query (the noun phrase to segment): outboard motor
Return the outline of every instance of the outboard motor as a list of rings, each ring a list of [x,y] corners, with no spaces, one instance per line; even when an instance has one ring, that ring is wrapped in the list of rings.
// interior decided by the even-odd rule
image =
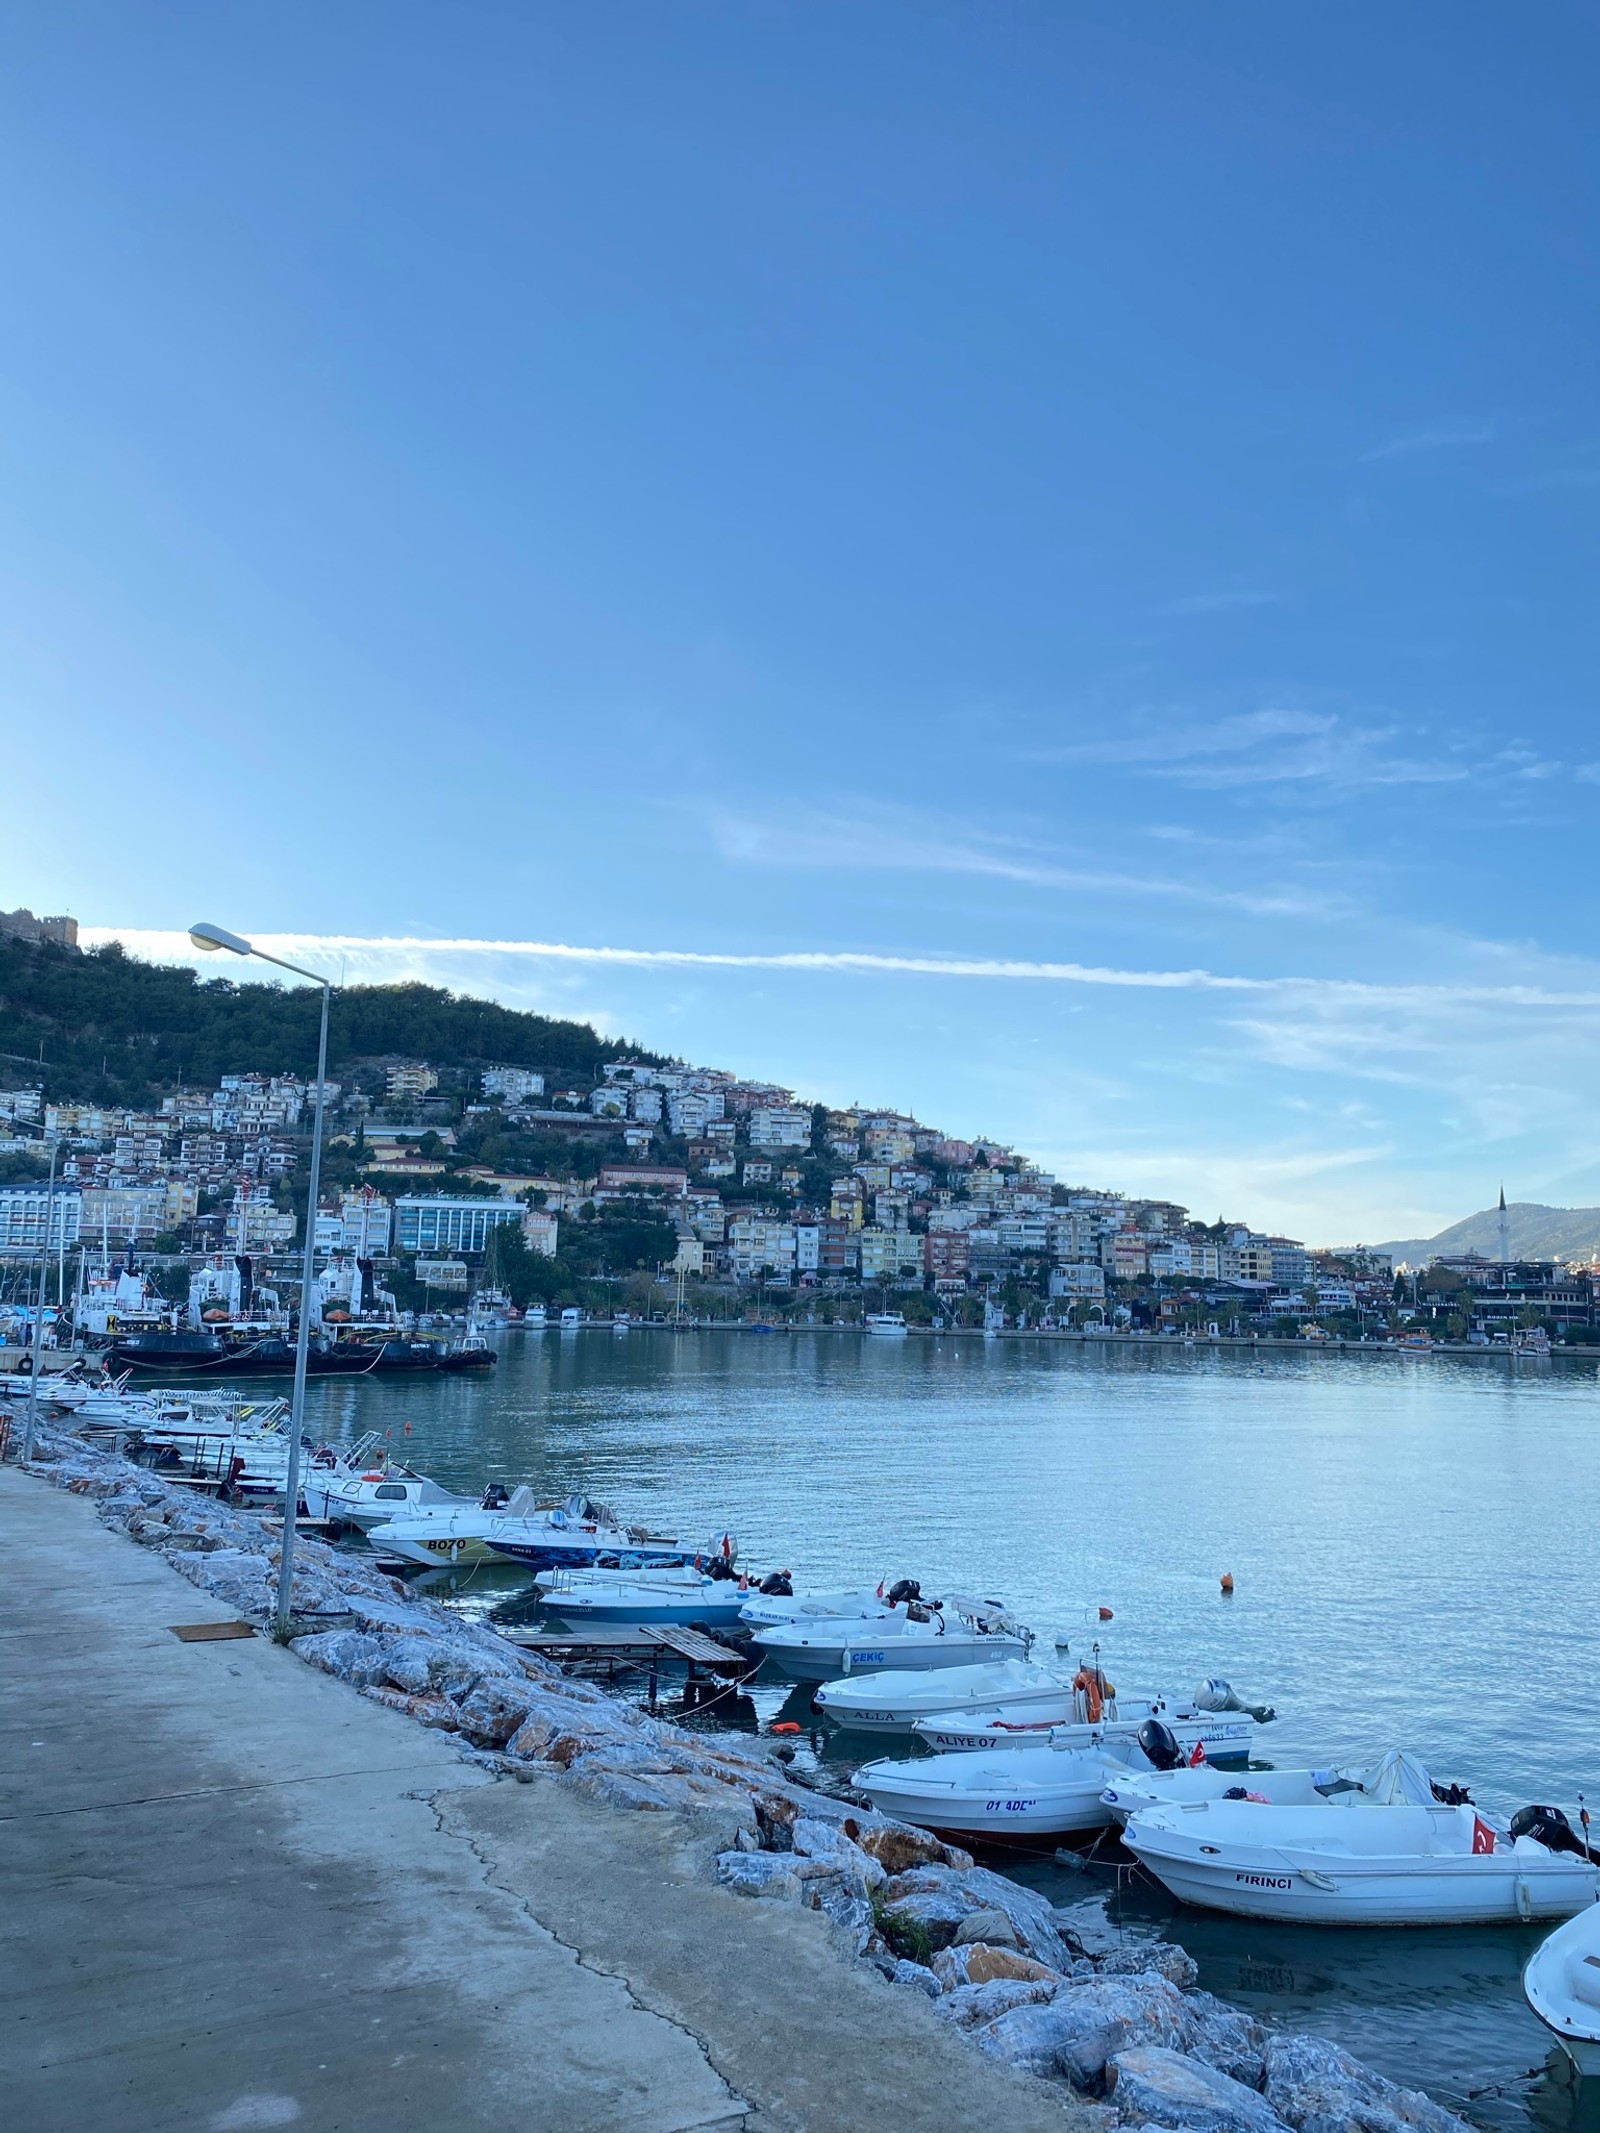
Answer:
[[[504,1508],[509,1500],[508,1492],[503,1485],[492,1483],[485,1488],[480,1507],[486,1510],[498,1510]]]
[[[1532,1837],[1551,1852],[1568,1853],[1587,1858],[1591,1855],[1574,1832],[1564,1812],[1558,1808],[1546,1805],[1530,1805],[1515,1813],[1509,1822],[1509,1832],[1513,1840],[1523,1836]]]
[[[1175,1736],[1169,1727],[1159,1720],[1152,1718],[1147,1720],[1138,1728],[1137,1741],[1142,1751],[1157,1771],[1170,1771],[1182,1766],[1186,1760]]]
[[[907,1578],[899,1580],[891,1586],[886,1596],[888,1604],[892,1607],[905,1602],[921,1600],[920,1581]]]
[[[731,1561],[719,1555],[713,1557],[707,1567],[707,1575],[714,1581],[734,1581],[738,1575]]]
[[[793,1596],[792,1578],[788,1571],[776,1571],[768,1574],[760,1583],[758,1587],[759,1593],[765,1596]]]
[[[1273,1707],[1265,1705],[1252,1705],[1244,1701],[1226,1680],[1211,1677],[1194,1689],[1192,1700],[1198,1710],[1211,1713],[1238,1712],[1248,1714],[1259,1724],[1269,1723],[1276,1716]]]

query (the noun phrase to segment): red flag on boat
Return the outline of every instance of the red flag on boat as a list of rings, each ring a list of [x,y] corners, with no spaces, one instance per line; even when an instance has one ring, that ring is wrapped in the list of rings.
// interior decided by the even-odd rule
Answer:
[[[1203,1741],[1197,1739],[1188,1761],[1190,1768],[1206,1764],[1207,1759]]]
[[[1472,1851],[1474,1855],[1491,1854],[1496,1850],[1496,1833],[1480,1816],[1474,1815]]]
[[[880,1578],[876,1591],[876,1596],[881,1599],[884,1595],[884,1580]]]

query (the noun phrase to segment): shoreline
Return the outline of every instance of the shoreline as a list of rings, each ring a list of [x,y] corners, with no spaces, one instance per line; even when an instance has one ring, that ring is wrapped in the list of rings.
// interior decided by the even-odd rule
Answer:
[[[1465,2123],[1417,2091],[1400,2089],[1319,2037],[1278,2029],[1193,1989],[1197,1967],[1175,1942],[1088,1951],[1040,1896],[924,1833],[793,1782],[768,1749],[684,1731],[531,1656],[409,1591],[359,1555],[301,1542],[288,1652],[255,1639],[259,1657],[278,1667],[291,1656],[330,1678],[321,1690],[427,1729],[509,1830],[522,1827],[552,1785],[621,1829],[643,1816],[654,1830],[675,1829],[679,1866],[655,1895],[668,1911],[691,1889],[715,1898],[719,1940],[752,1941],[733,1961],[756,1955],[775,1922],[808,1936],[808,1954],[869,2029],[887,2006],[914,2011],[918,2036],[939,2038],[938,2118],[889,2113],[897,2126],[948,2124],[949,2051],[976,2089],[965,2109],[1000,2127],[1033,2128],[1035,2096],[1061,2121],[1099,2100],[1098,2125],[1186,2125],[1176,2097],[1199,2084],[1227,2123],[1265,2133],[1315,2128],[1358,2119],[1369,2133],[1462,2133]],[[244,1621],[266,1622],[277,1546],[260,1518],[195,1498],[131,1463],[49,1428],[34,1467],[37,1477],[94,1503],[101,1527],[134,1543]],[[583,1858],[563,1862],[579,1911],[588,1897]],[[835,2122],[820,2112],[748,2121],[822,2128]],[[811,2055],[827,2038],[803,2033],[789,2048]],[[1021,2073],[1044,2078],[1007,2091],[992,2082]],[[92,1757],[101,1739],[90,1716],[84,1746]],[[24,1479],[14,1467],[3,1477],[8,1493]]]

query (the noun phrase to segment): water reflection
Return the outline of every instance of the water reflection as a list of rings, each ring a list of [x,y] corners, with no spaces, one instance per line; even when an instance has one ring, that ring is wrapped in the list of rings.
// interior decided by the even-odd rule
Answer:
[[[857,1584],[909,1572],[929,1586],[1000,1591],[1042,1635],[1076,1653],[1097,1637],[1123,1690],[1177,1689],[1216,1673],[1280,1709],[1264,1752],[1276,1764],[1353,1760],[1401,1744],[1499,1810],[1600,1790],[1589,1649],[1600,1467],[1593,1454],[1597,1379],[1592,1368],[1515,1371],[1503,1361],[1277,1354],[1259,1361],[1211,1352],[780,1334],[772,1336],[504,1333],[492,1382],[313,1382],[314,1428],[344,1439],[375,1426],[439,1480],[459,1489],[529,1480],[553,1494],[581,1484],[630,1516],[699,1539],[731,1526],[751,1562],[793,1566],[798,1585]],[[1215,1991],[1335,2037],[1397,2078],[1422,2082],[1493,2125],[1600,2133],[1600,2106],[1546,2069],[1545,2035],[1522,2004],[1517,1975],[1538,1931],[1381,1933],[1298,1928],[1180,1913],[1126,1870],[1005,1862],[1104,1933],[1181,1938]],[[795,1720],[795,1768],[846,1781],[862,1744],[814,1732],[808,1691],[757,1678],[738,1692],[738,1728]],[[487,1567],[434,1573],[429,1586],[471,1615],[530,1618],[532,1590],[524,1573]]]

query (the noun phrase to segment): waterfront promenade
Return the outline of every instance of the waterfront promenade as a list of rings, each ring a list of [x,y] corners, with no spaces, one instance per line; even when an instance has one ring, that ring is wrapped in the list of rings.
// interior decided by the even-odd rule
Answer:
[[[1072,2103],[970,2053],[916,1995],[881,1984],[837,1954],[817,1917],[727,1894],[700,1876],[708,1839],[669,1817],[622,1813],[576,1797],[554,1778],[494,1784],[447,1743],[262,1639],[180,1644],[170,1625],[225,1619],[216,1602],[96,1519],[91,1503],[0,1469],[6,1569],[0,1633],[8,1691],[0,1711],[0,1844],[5,1851],[3,2072],[10,2116],[36,2133],[239,2133],[284,2126],[352,2133],[517,2127],[540,2133],[685,2133],[698,2128],[935,2133],[979,2122],[1001,2133],[1061,2133]]]

